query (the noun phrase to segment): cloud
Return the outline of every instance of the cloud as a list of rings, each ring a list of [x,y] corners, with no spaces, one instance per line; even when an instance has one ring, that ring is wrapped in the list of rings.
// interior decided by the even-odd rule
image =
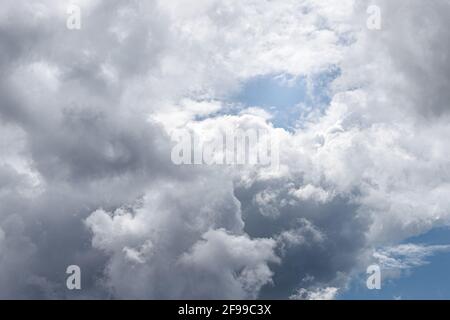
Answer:
[[[430,246],[410,244],[404,244],[396,246],[384,248],[375,252],[373,257],[379,261],[381,267],[385,269],[410,269],[428,264],[427,258],[428,258],[438,253],[447,252],[450,250],[450,245],[430,245]]]
[[[290,299],[297,300],[333,300],[335,299],[338,292],[338,288],[330,287],[326,287],[328,288],[322,288],[315,291],[309,291],[305,289],[300,289],[296,294],[291,296]]]
[[[241,218],[239,205],[232,192],[232,185],[225,186],[221,182],[223,175],[199,175],[187,181],[162,182],[148,189],[142,199],[135,203],[111,212],[97,210],[86,219],[86,224],[93,234],[92,243],[94,247],[107,253],[110,257],[106,273],[108,285],[116,297],[127,298],[163,298],[208,297],[208,289],[213,290],[209,294],[215,297],[231,297],[238,294],[243,298],[245,291],[239,285],[238,280],[233,284],[220,277],[228,272],[230,277],[244,269],[256,278],[261,271],[262,285],[270,279],[270,270],[263,264],[274,259],[271,240],[262,241],[249,239],[242,233],[243,223]],[[215,246],[222,246],[218,249],[222,255],[225,248],[230,251],[230,266],[223,260],[222,272],[213,273],[217,259],[213,258]],[[197,271],[200,282],[206,269],[211,271],[211,284],[206,283],[204,289],[200,293],[200,284],[192,279]],[[248,255],[242,255],[247,249],[262,257],[246,260]],[[242,252],[233,256],[232,248],[237,249],[241,242],[243,246]],[[210,252],[211,258],[205,257],[205,251]],[[239,265],[240,258],[245,260]],[[227,247],[234,242],[235,246]]]
[[[366,30],[368,1],[223,1],[88,1],[69,1],[82,9],[82,29],[76,32],[65,29],[67,1],[42,0],[32,3],[7,0],[0,7],[0,136],[0,297],[31,298],[334,298],[344,289],[354,271],[364,270],[375,247],[381,260],[397,266],[418,267],[435,247],[395,246],[406,238],[449,223],[450,170],[447,142],[450,132],[447,84],[449,79],[448,5],[444,0],[425,4],[420,0],[376,1],[382,10],[382,30]],[[240,167],[175,166],[170,160],[172,144],[170,133],[176,128],[186,128],[206,138],[215,138],[230,128],[263,129],[280,140],[280,171],[266,166]],[[305,79],[313,86],[319,75],[330,70],[338,70],[329,91],[330,104],[297,120],[299,127],[288,130],[272,125],[272,115],[256,106],[247,111],[229,100],[257,76]],[[83,269],[83,291],[71,293],[64,289],[66,266],[77,263]]]
[[[267,264],[279,261],[274,252],[275,241],[270,239],[251,239],[242,232],[243,223],[239,216],[239,207],[231,192],[231,188],[222,189],[222,185],[203,185],[204,179],[195,185],[192,180],[183,187],[173,185],[148,191],[147,196],[129,212],[124,209],[117,210],[112,214],[99,209],[88,217],[86,222],[93,234],[93,246],[110,254],[111,258],[107,272],[108,284],[119,298],[183,298],[187,296],[195,298],[256,298],[260,288],[271,280],[271,271]],[[216,201],[208,204],[199,200],[204,197]],[[191,198],[186,202],[187,192]],[[199,199],[194,199],[195,194]],[[194,188],[198,188],[194,194]]]
[[[251,240],[246,236],[235,236],[229,235],[222,230],[217,230],[208,232],[203,236],[204,240],[196,244],[191,251],[181,257],[180,262],[183,267],[190,269],[190,280],[194,286],[200,286],[198,297],[207,298],[215,297],[236,298],[246,299],[249,298],[257,298],[261,287],[271,282],[272,272],[267,264],[270,262],[274,263],[279,262],[273,251],[276,242],[271,239],[263,239]],[[225,291],[214,293],[214,288],[225,288]],[[183,293],[187,295],[193,291],[191,287]]]

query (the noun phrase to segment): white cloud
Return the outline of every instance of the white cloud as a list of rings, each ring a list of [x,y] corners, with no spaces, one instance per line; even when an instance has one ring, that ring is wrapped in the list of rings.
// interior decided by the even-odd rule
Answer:
[[[398,269],[402,270],[406,269],[410,269],[428,264],[427,258],[429,258],[436,254],[450,251],[450,245],[428,245],[430,246],[411,244],[404,244],[396,246],[384,248],[379,250],[374,253],[374,257],[383,269]]]
[[[320,288],[316,290],[312,290],[300,289],[296,294],[291,296],[290,299],[297,300],[333,300],[335,299],[337,295],[339,290],[338,288],[331,287],[327,287],[325,288]]]
[[[321,188],[318,188],[312,185],[309,184],[305,186],[298,189],[294,189],[290,191],[292,195],[300,200],[306,200],[311,199],[318,202],[326,202],[330,200],[333,196],[328,193],[328,192]]]
[[[198,296],[206,298],[211,297],[211,290],[213,287],[225,289],[223,293],[217,292],[216,295],[228,298],[239,298],[243,299],[252,298],[257,298],[260,288],[266,284],[271,282],[272,272],[267,264],[270,262],[274,263],[279,261],[273,251],[276,243],[271,239],[260,239],[252,240],[245,236],[235,236],[228,234],[223,230],[213,230],[204,234],[202,240],[195,244],[190,252],[186,253],[180,258],[179,263],[184,267],[188,268],[190,280],[194,282],[199,289]]]

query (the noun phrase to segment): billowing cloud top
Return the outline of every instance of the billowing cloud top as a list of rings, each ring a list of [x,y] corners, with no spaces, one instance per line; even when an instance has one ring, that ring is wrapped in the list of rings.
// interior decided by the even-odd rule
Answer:
[[[374,262],[401,267],[419,265],[430,251],[447,250],[447,246],[428,248],[397,243],[450,222],[450,158],[448,140],[450,133],[450,36],[450,1],[397,0],[359,1],[270,0],[120,1],[3,0],[0,9],[0,298],[271,298],[332,299],[345,290],[352,276]],[[262,166],[177,166],[171,161],[172,131],[185,128],[209,140],[235,128],[263,130],[280,141],[278,170]],[[286,88],[304,81],[306,99],[291,107],[301,111],[293,126],[273,125],[273,110],[234,99],[253,79],[276,79]],[[66,290],[66,266],[79,264],[83,276],[81,292]],[[368,6],[374,4],[381,8],[381,29],[373,30],[366,25]],[[80,8],[81,29],[67,29],[68,7]],[[403,263],[391,255],[410,257]]]

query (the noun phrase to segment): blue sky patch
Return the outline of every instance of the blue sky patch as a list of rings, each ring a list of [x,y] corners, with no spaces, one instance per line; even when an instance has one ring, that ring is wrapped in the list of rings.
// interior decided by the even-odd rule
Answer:
[[[350,290],[342,294],[339,298],[344,300],[361,299],[365,300],[380,299],[385,299],[389,300],[396,299],[412,300],[419,299],[435,299],[439,300],[446,299],[450,299],[450,252],[440,252],[427,258],[428,264],[409,270],[405,275],[399,278],[383,281],[381,290],[368,290],[366,286],[366,274],[360,275],[353,280],[350,286]],[[450,228],[444,227],[434,229],[423,235],[408,239],[404,243],[420,244],[425,245],[445,245],[450,244]]]
[[[256,77],[243,84],[242,89],[239,93],[230,98],[231,102],[238,103],[244,107],[260,107],[273,115],[272,123],[277,127],[288,129],[296,127],[299,121],[305,113],[312,109],[325,110],[331,100],[330,93],[330,85],[340,74],[339,69],[332,67],[328,71],[312,76],[309,80],[305,77],[290,78],[285,75],[268,75]]]

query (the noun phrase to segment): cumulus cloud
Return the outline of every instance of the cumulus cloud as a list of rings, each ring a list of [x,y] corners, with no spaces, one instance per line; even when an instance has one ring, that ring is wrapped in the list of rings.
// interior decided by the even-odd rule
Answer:
[[[450,224],[450,168],[447,138],[450,134],[447,84],[450,80],[448,31],[450,4],[445,0],[426,2],[418,0],[380,1],[219,1],[44,1],[6,1],[0,7],[0,244],[0,297],[37,298],[269,298],[336,299],[355,271],[364,270],[375,247],[381,261],[413,267],[440,248],[396,247],[397,243],[441,225]],[[215,139],[229,129],[261,129],[280,141],[280,167],[254,166],[176,166],[170,160],[173,130],[185,128],[206,139]],[[305,113],[290,130],[274,126],[270,112],[256,106],[245,106],[230,99],[256,77],[281,77],[285,79],[306,79],[310,88],[321,86],[314,82],[331,69],[339,72],[327,92],[330,101],[324,109],[303,105]],[[75,263],[83,269],[83,291],[71,293],[65,289],[65,269]],[[382,30],[366,29],[367,7],[372,2],[382,8]],[[67,5],[81,6],[83,28],[75,31],[66,29]],[[405,255],[409,258],[400,263],[394,256]]]

